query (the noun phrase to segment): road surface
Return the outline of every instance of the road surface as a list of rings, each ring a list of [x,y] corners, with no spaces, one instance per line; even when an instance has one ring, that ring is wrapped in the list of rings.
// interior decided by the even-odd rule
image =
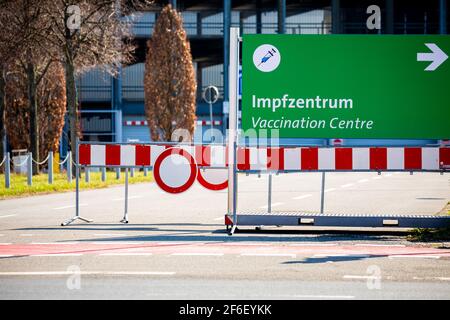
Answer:
[[[385,233],[335,233],[328,231],[305,231],[304,227],[293,229],[267,227],[261,232],[242,230],[231,237],[226,234],[223,224],[223,215],[226,210],[226,192],[211,192],[196,185],[181,195],[172,195],[162,192],[152,183],[129,186],[129,225],[119,224],[124,208],[123,186],[81,192],[81,214],[95,221],[90,224],[78,222],[63,228],[59,224],[74,214],[74,193],[64,193],[0,201],[0,299],[47,298],[74,299],[286,299],[450,299],[450,245],[446,243],[435,245],[408,242],[401,234]],[[326,175],[326,212],[355,213],[438,214],[450,199],[448,175],[418,173],[414,174],[335,173]],[[273,210],[318,211],[320,204],[320,174],[306,173],[274,176]],[[240,176],[239,193],[239,209],[261,211],[267,206],[267,176],[254,176]]]

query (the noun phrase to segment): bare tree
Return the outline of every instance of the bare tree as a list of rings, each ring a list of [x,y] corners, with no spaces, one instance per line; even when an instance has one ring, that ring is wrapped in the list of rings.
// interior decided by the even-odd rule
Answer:
[[[153,140],[161,140],[170,141],[173,133],[176,129],[187,129],[191,136],[194,130],[195,122],[196,88],[196,82],[190,49],[190,45],[185,31],[182,24],[182,19],[179,13],[168,4],[161,12],[155,25],[152,37],[147,43],[148,49],[146,58],[144,83],[146,116],[150,127],[150,132]]]
[[[38,115],[38,106],[36,94],[37,87],[47,72],[54,59],[53,48],[48,41],[49,35],[50,21],[41,9],[50,6],[52,1],[48,0],[16,0],[14,1],[7,1],[3,3],[1,8],[2,16],[4,20],[3,25],[10,31],[10,35],[4,36],[10,38],[17,37],[17,40],[12,40],[20,50],[14,50],[14,55],[9,54],[7,61],[3,66],[4,70],[7,65],[11,65],[14,70],[18,66],[25,75],[26,73],[27,98],[30,117],[29,124],[29,136],[31,150],[36,161],[39,161],[39,138]],[[34,163],[33,168],[33,174],[38,174],[38,166]],[[3,51],[11,46],[2,41]]]
[[[53,63],[37,87],[36,94],[36,99],[39,106],[37,120],[38,118],[39,138],[39,158],[46,157],[49,151],[57,151],[64,124],[64,118],[66,111],[66,102],[64,70],[60,63]],[[19,69],[10,69],[6,90],[8,94],[6,98],[6,102],[5,123],[9,140],[12,147],[16,149],[27,149],[31,146],[29,130],[30,114],[27,90],[27,76]]]
[[[75,156],[77,151],[75,146],[79,128],[78,101],[76,82],[76,76],[94,67],[102,68],[112,75],[116,74],[120,65],[131,61],[134,48],[131,42],[130,21],[124,18],[123,14],[129,13],[136,8],[133,1],[107,0],[59,0],[52,6],[46,7],[45,11],[52,21],[52,35],[51,40],[53,44],[60,49],[60,58],[65,70],[67,101],[67,108],[69,115],[70,139],[71,149]]]

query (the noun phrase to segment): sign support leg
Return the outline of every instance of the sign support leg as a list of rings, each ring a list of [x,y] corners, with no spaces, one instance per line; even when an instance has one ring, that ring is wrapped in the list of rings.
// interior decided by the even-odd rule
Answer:
[[[229,235],[231,235],[235,232],[237,225],[237,178],[236,156],[237,144],[237,126],[238,102],[239,50],[239,28],[230,28],[230,44],[229,48],[230,52],[229,77],[229,84],[228,88],[229,92],[229,119],[228,142],[228,215],[232,216],[233,224]]]
[[[128,174],[129,170],[127,167],[125,170],[125,200],[124,215],[123,219],[119,222],[125,223],[128,223]]]
[[[80,174],[79,155],[79,151],[78,153],[79,147],[79,143],[77,138],[76,145],[76,150],[77,148],[76,157],[76,161],[75,165],[76,173],[76,177],[75,204],[75,216],[68,220],[62,223],[61,226],[66,226],[76,220],[81,220],[88,223],[92,222],[94,221],[80,216],[79,211],[79,182]],[[68,168],[72,166],[71,160],[69,157],[68,161],[69,159],[68,165],[67,163]]]
[[[324,208],[325,196],[324,192],[325,188],[325,172],[322,172],[321,190],[321,198],[320,213],[323,214],[324,212]]]

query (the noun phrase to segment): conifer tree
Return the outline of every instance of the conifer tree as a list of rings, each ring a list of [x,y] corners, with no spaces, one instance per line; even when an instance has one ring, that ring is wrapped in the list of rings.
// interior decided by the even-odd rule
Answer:
[[[145,93],[145,110],[151,136],[154,141],[171,141],[172,133],[177,129],[186,129],[192,138],[195,124],[196,82],[189,42],[185,31],[183,27],[181,15],[168,4],[162,10],[155,24],[152,37],[147,43],[148,48],[145,65],[144,89]]]

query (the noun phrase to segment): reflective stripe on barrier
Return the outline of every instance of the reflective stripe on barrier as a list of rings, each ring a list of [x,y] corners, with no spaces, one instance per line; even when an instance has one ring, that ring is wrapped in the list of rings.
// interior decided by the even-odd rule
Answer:
[[[397,170],[401,171],[416,170],[420,171],[449,169],[450,163],[450,148],[446,147],[337,147],[330,148],[311,147],[237,147],[237,170],[242,171],[336,171],[342,170],[347,171],[378,171]],[[100,145],[80,144],[79,149],[79,164],[86,166],[120,166],[124,167],[141,166],[154,166],[156,159],[164,150],[174,146],[158,145],[137,145],[129,144],[125,145],[113,144]],[[216,145],[185,145],[177,147],[187,151],[195,160],[199,167],[205,167],[222,168],[227,166],[228,153],[226,146]]]

